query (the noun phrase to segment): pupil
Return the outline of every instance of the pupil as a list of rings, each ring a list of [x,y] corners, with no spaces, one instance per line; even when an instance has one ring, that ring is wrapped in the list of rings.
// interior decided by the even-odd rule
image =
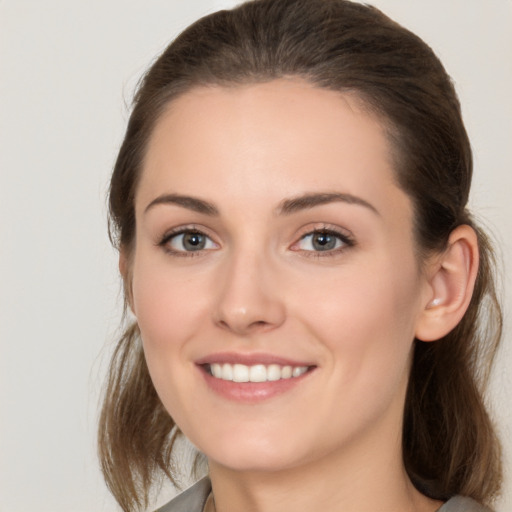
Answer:
[[[313,238],[313,245],[315,249],[319,251],[323,251],[330,250],[335,248],[336,240],[332,235],[325,233],[316,233]]]
[[[198,233],[186,233],[183,238],[183,244],[185,249],[193,251],[196,250],[200,250],[204,248],[206,242],[205,238],[202,234]]]

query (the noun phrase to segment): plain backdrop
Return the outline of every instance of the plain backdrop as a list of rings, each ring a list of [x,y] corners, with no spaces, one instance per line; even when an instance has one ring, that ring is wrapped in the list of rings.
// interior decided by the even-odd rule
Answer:
[[[236,2],[203,0],[0,0],[0,512],[81,512],[118,510],[103,484],[95,455],[95,435],[99,392],[119,319],[121,300],[115,255],[106,235],[106,192],[109,175],[124,130],[134,85],[148,64],[178,32],[201,15]],[[475,154],[475,178],[471,204],[478,215],[484,217],[501,245],[505,271],[502,285],[510,297],[512,246],[512,0],[374,0],[373,4],[424,38],[437,52],[456,83]],[[512,419],[511,400],[512,370],[511,301],[507,299],[505,344],[498,358],[490,393],[490,403],[503,438],[506,460],[506,486],[497,512],[512,511]]]

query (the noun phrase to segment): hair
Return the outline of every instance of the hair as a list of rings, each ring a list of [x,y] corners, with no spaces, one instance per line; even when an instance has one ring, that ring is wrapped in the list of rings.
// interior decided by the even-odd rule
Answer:
[[[472,154],[454,86],[438,58],[422,40],[372,7],[343,0],[252,0],[228,11],[219,11],[198,20],[177,37],[147,71],[137,89],[125,136],[112,175],[109,199],[111,241],[129,257],[134,248],[135,223],[134,199],[149,137],[169,102],[198,86],[232,86],[262,82],[280,78],[298,78],[320,88],[355,94],[384,124],[393,150],[397,184],[407,193],[413,202],[415,239],[420,260],[434,251],[443,251],[453,229],[462,224],[471,225],[478,235],[480,263],[473,296],[466,314],[456,328],[436,343],[415,342],[403,420],[403,460],[413,485],[430,497],[443,500],[460,493],[487,504],[498,494],[501,483],[500,447],[483,400],[491,366],[501,336],[502,318],[495,288],[495,261],[489,240],[466,209],[472,174]],[[156,395],[144,357],[137,325],[129,325],[118,342],[110,364],[99,427],[99,452],[103,473],[109,488],[124,511],[140,510],[148,505],[150,489],[163,473],[172,480],[178,477],[171,453],[178,429]],[[125,295],[130,290],[125,276]]]

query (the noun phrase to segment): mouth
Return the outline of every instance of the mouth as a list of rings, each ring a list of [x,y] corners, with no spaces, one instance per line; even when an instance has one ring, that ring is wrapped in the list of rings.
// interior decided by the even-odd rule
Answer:
[[[220,353],[207,356],[195,362],[209,389],[222,398],[242,403],[253,404],[261,402],[291,391],[301,385],[300,383],[309,380],[308,376],[315,372],[317,366],[305,361],[299,361],[268,354],[249,354]]]
[[[312,370],[312,366],[299,366],[272,364],[267,365],[263,364],[256,364],[252,365],[224,363],[214,363],[201,365],[208,374],[216,379],[238,383],[256,383],[273,382],[297,378]]]

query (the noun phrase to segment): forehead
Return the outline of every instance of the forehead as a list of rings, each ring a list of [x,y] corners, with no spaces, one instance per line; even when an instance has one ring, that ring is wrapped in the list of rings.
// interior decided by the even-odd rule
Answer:
[[[361,100],[355,94],[345,94],[316,87],[302,81],[281,79],[270,82],[228,87],[198,87],[173,100],[157,123],[149,142],[137,197],[149,201],[152,195],[164,192],[175,193],[214,194],[218,190],[224,198],[230,192],[249,200],[251,196],[279,201],[283,193],[294,195],[317,190],[333,190],[376,198],[388,190],[396,193],[392,155],[385,129],[378,118],[370,114]]]

